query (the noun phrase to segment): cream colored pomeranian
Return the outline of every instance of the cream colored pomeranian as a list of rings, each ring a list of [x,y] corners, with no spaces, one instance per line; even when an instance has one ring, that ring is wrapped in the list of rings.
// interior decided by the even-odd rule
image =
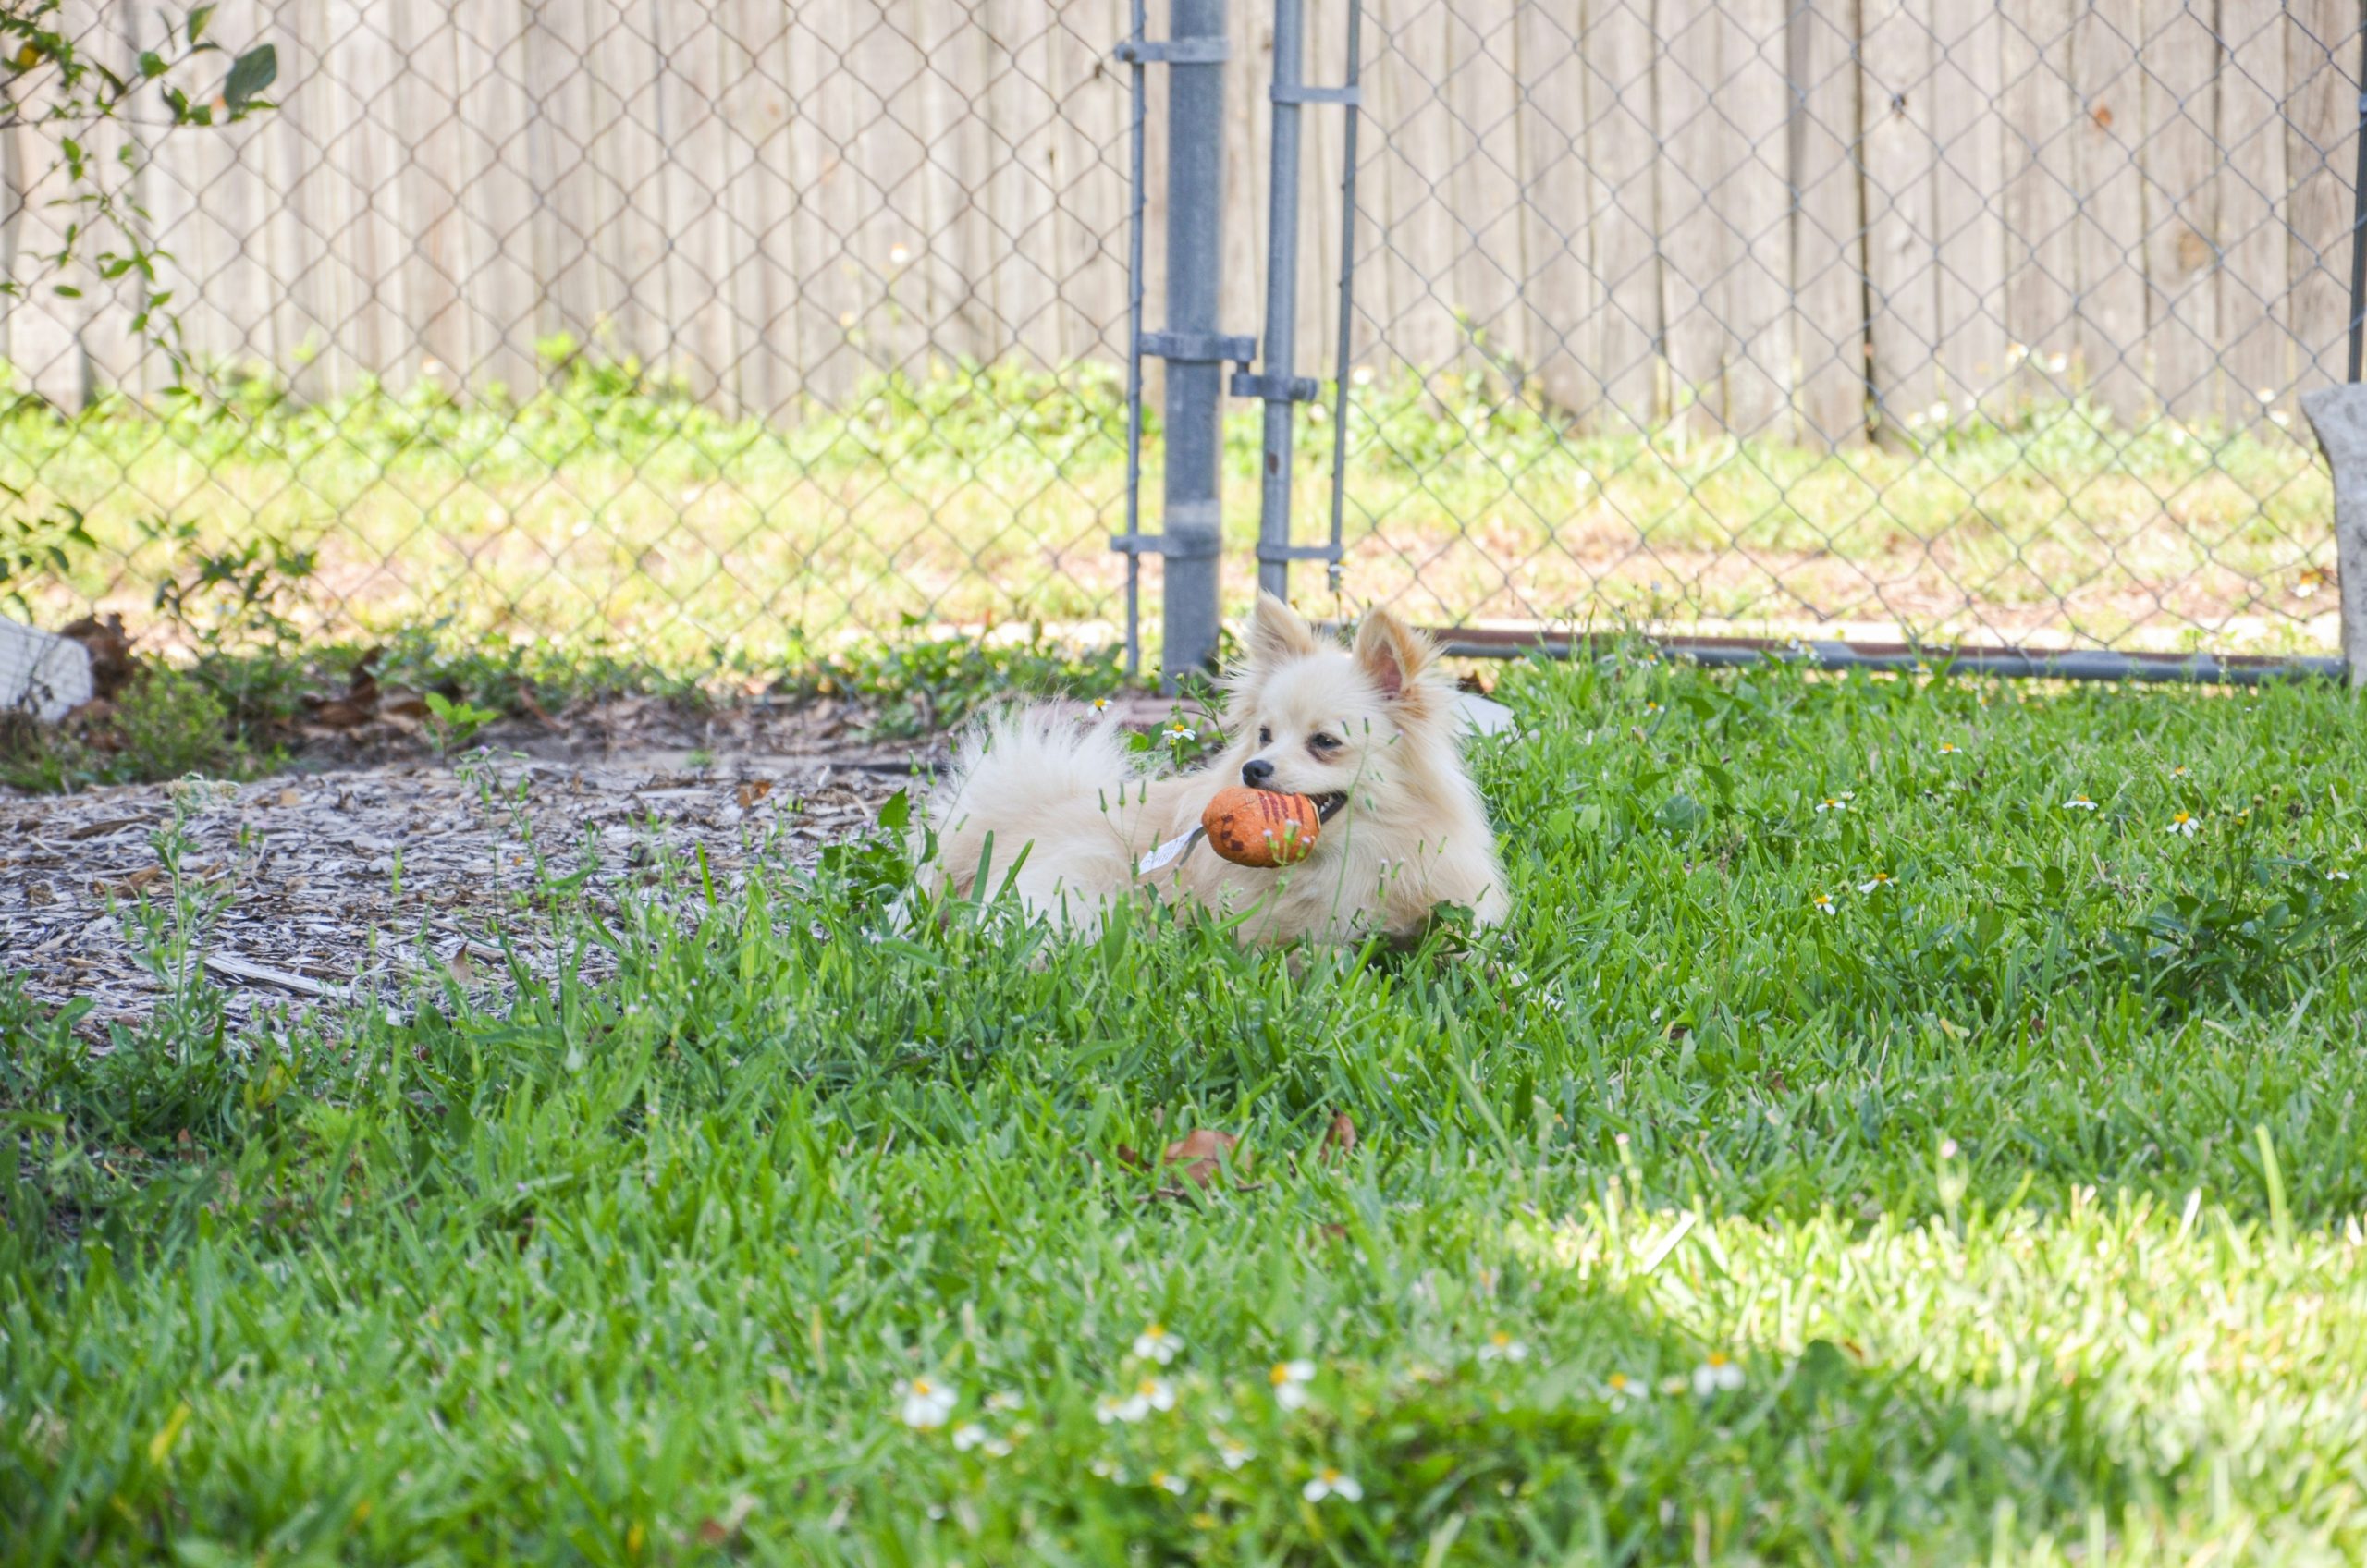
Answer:
[[[1148,778],[1123,747],[1113,722],[1085,728],[1051,709],[1006,714],[968,739],[928,808],[939,856],[924,873],[965,896],[982,877],[996,888],[1008,876],[1028,910],[1074,929],[1094,930],[1116,901],[1156,895],[1240,915],[1244,939],[1280,943],[1306,938],[1349,942],[1416,933],[1442,902],[1468,907],[1480,925],[1495,924],[1507,909],[1504,879],[1482,802],[1459,757],[1460,717],[1430,643],[1384,609],[1369,614],[1349,650],[1326,642],[1280,599],[1261,594],[1247,631],[1245,659],[1226,676],[1228,747],[1206,768],[1177,778]],[[1323,823],[1307,858],[1285,869],[1249,868],[1224,861],[1203,840],[1150,871],[1143,859],[1193,831],[1215,793],[1233,783],[1314,798]]]

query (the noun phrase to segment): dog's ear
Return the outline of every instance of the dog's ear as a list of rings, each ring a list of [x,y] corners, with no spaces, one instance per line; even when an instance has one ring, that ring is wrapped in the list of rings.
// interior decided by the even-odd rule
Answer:
[[[1246,663],[1253,669],[1269,670],[1291,659],[1314,654],[1319,645],[1309,625],[1282,599],[1261,589],[1249,621],[1246,639]]]
[[[1358,664],[1385,697],[1393,702],[1413,700],[1421,697],[1421,679],[1436,660],[1436,649],[1427,637],[1408,626],[1388,608],[1376,607],[1367,615],[1358,630],[1353,653]]]

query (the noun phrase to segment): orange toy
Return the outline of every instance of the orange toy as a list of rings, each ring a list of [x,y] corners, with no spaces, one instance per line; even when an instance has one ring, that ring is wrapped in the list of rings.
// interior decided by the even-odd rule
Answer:
[[[1323,815],[1314,798],[1233,786],[1221,790],[1210,800],[1201,822],[1211,846],[1223,859],[1237,864],[1259,868],[1287,865],[1304,859],[1310,852],[1319,834]]]

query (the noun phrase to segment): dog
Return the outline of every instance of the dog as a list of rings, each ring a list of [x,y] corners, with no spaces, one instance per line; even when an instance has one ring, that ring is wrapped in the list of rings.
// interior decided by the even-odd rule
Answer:
[[[1097,932],[1118,904],[1159,896],[1237,917],[1240,938],[1257,942],[1406,940],[1420,933],[1441,903],[1464,906],[1481,927],[1500,922],[1508,909],[1505,880],[1484,805],[1460,758],[1460,717],[1432,643],[1384,608],[1366,616],[1350,649],[1324,640],[1282,600],[1262,592],[1248,624],[1244,658],[1224,677],[1226,748],[1209,766],[1178,778],[1150,778],[1124,748],[1113,720],[1086,727],[1051,708],[1008,712],[966,738],[925,817],[938,851],[923,875],[959,897],[1009,884],[1029,912],[1083,936]],[[1307,857],[1282,870],[1237,866],[1198,842],[1173,863],[1146,873],[1143,857],[1196,828],[1212,796],[1233,783],[1313,798],[1322,823]]]

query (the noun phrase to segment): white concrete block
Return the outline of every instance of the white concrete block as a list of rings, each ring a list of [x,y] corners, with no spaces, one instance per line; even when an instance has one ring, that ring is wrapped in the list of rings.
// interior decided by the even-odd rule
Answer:
[[[0,617],[0,711],[30,712],[45,722],[54,722],[93,698],[94,689],[89,655],[80,644]]]
[[[2337,565],[2343,653],[2353,690],[2367,686],[2367,385],[2349,384],[2326,388],[2302,396],[2300,403],[2331,465],[2335,495],[2334,529]]]

